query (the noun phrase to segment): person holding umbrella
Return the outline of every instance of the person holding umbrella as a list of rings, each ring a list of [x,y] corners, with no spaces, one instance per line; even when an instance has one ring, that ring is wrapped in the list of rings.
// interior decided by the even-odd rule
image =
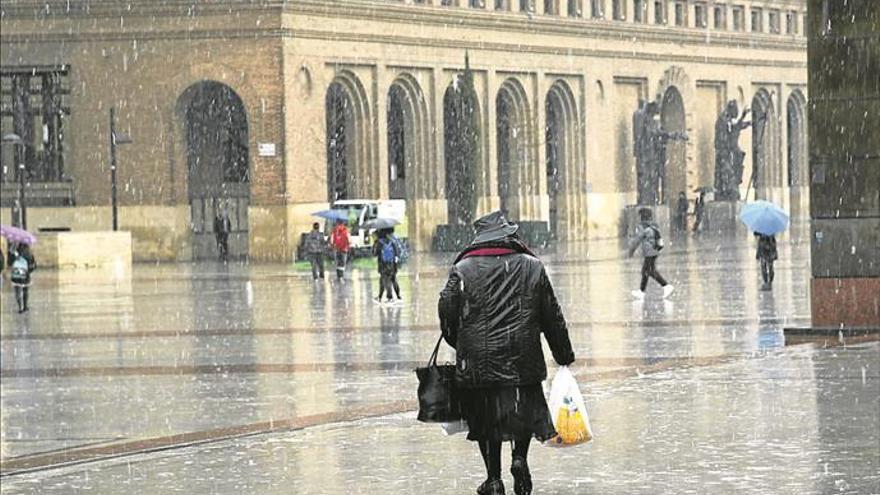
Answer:
[[[774,272],[773,263],[778,258],[778,254],[775,235],[766,235],[755,232],[754,234],[757,239],[756,259],[760,261],[763,284],[760,290],[767,291],[772,290],[772,284],[774,277]]]
[[[399,247],[394,239],[390,228],[386,229],[381,229],[377,231],[377,238],[372,250],[377,259],[378,269],[380,276],[379,294],[375,301],[380,303],[384,292],[385,294],[387,290],[387,302],[392,303],[392,288],[396,294],[398,301],[401,301],[399,286],[396,281],[396,272],[400,254]]]
[[[759,200],[747,204],[743,206],[740,216],[741,221],[754,233],[758,241],[756,259],[760,261],[763,283],[761,290],[771,290],[774,276],[773,262],[778,258],[775,235],[785,230],[789,223],[789,216],[786,212],[776,205],[767,201]]]
[[[21,242],[11,245],[8,256],[8,264],[10,268],[10,280],[13,285],[19,314],[28,311],[28,288],[31,282],[31,274],[36,268],[36,264],[35,259],[29,248],[28,244]]]

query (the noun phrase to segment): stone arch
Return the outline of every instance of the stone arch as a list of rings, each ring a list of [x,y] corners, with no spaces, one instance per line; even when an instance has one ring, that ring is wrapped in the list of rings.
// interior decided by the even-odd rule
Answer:
[[[663,162],[663,170],[660,176],[661,180],[660,197],[661,202],[670,205],[675,201],[679,192],[687,192],[688,185],[687,154],[685,141],[674,137],[667,140],[665,146],[665,156]],[[661,126],[665,132],[680,135],[686,132],[686,125],[683,99],[680,92],[676,86],[668,86],[661,100]]]
[[[753,120],[752,133],[752,175],[756,198],[763,199],[771,199],[773,195],[773,190],[782,186],[782,173],[779,152],[779,128],[777,114],[772,95],[766,88],[760,88],[753,98],[751,107]]]
[[[579,192],[580,186],[586,182],[586,176],[583,164],[583,134],[581,130],[579,113],[574,95],[568,83],[560,79],[552,84],[546,95],[545,102],[546,127],[545,134],[547,189],[549,200],[549,224],[551,232],[555,237],[562,238],[575,237],[580,223],[576,218],[585,211],[584,197]]]
[[[534,195],[539,193],[539,172],[535,157],[535,150],[533,146],[532,118],[527,95],[521,83],[515,78],[508,78],[500,86],[496,98],[497,168],[499,204],[501,209],[511,220],[534,215],[534,210],[531,199]]]
[[[431,149],[430,134],[430,120],[423,92],[417,80],[410,73],[403,73],[397,77],[391,85],[388,92],[388,159],[389,191],[392,199],[421,198],[434,197],[436,179],[429,167]]]
[[[325,98],[327,156],[328,198],[330,202],[340,199],[356,197],[379,197],[379,181],[373,158],[372,119],[367,94],[361,82],[355,74],[346,70],[340,70],[329,86]]]
[[[394,199],[407,199],[408,237],[413,244],[420,244],[419,227],[422,223],[420,200],[436,197],[436,173],[431,165],[433,162],[430,118],[422,89],[415,77],[408,73],[402,73],[389,86],[387,101],[387,130],[389,198]]]
[[[808,180],[809,176],[808,161],[806,99],[800,90],[796,89],[788,97],[786,113],[787,135],[786,157],[787,161],[787,184],[789,188],[791,214],[792,218],[807,216],[808,211],[804,202],[808,197]]]
[[[448,86],[444,94],[443,105],[445,189],[447,204],[447,220],[449,224],[457,225],[468,224],[474,219],[478,200],[481,190],[483,137],[481,104],[476,90],[468,95],[464,90],[463,75],[458,75]]]
[[[694,127],[694,112],[692,106],[695,99],[694,86],[685,70],[679,66],[670,66],[664,72],[659,82],[655,100],[661,106],[667,96],[674,99],[669,102],[677,107],[680,100],[681,118],[675,117],[676,122],[682,123],[680,132],[689,134]],[[662,202],[674,201],[678,191],[673,191],[672,187],[682,187],[682,191],[692,190],[703,184],[698,184],[699,175],[693,149],[696,139],[690,139],[686,141],[669,141],[670,149],[676,161],[673,166],[682,168],[674,172],[683,174],[684,180],[676,178],[677,184],[670,184],[670,195],[661,194]],[[661,172],[661,182],[666,180],[666,174]],[[673,93],[668,92],[670,88],[675,89]],[[675,99],[675,92],[680,98]]]
[[[251,163],[249,145],[249,120],[243,101],[236,91],[226,84],[211,80],[205,80],[192,84],[181,93],[175,104],[175,113],[181,133],[186,165],[187,198],[191,208],[192,254],[194,259],[215,259],[219,254],[215,240],[214,217],[225,212],[231,222],[228,243],[230,256],[236,258],[246,257],[248,253],[248,209],[250,202],[250,187]]]

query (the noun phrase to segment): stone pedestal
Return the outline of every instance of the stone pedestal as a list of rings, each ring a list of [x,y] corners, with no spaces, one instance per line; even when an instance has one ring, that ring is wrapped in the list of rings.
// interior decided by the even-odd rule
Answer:
[[[739,219],[740,212],[743,204],[741,201],[719,201],[706,202],[705,216],[701,227],[705,232],[722,233],[722,232],[740,235],[749,233],[747,229]]]
[[[645,206],[633,205],[627,205],[623,212],[623,220],[621,223],[623,230],[622,234],[625,238],[635,235],[635,227],[640,223],[639,210],[643,208],[649,208],[653,213],[653,220],[659,227],[662,234],[668,236],[670,232],[670,208],[666,205]]]

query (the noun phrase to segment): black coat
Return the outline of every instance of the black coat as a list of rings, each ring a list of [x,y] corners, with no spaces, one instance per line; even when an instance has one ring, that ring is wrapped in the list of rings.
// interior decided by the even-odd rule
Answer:
[[[456,381],[461,387],[470,388],[538,384],[546,378],[546,367],[540,340],[541,332],[545,336],[556,362],[561,365],[567,365],[575,361],[565,320],[543,266],[539,260],[530,254],[517,252],[500,256],[478,256],[461,259],[452,268],[446,285],[440,295],[439,312],[444,339],[456,350]]]
[[[755,233],[758,243],[756,253],[756,259],[765,259],[771,261],[777,260],[778,256],[777,246],[775,236],[769,236]]]

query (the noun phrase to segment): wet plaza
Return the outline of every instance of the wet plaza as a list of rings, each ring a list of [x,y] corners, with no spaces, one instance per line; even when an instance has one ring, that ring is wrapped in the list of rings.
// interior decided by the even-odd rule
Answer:
[[[2,494],[137,493],[238,494],[473,493],[485,475],[476,447],[461,435],[445,436],[438,426],[415,422],[415,368],[426,361],[439,332],[436,303],[451,256],[419,254],[413,257],[400,275],[405,304],[381,307],[372,301],[379,288],[375,268],[353,267],[345,281],[312,281],[309,271],[293,265],[189,264],[136,265],[132,272],[36,271],[29,314],[18,315],[8,284],[2,290],[2,414],[0,420]],[[762,292],[753,246],[740,238],[671,238],[657,266],[677,290],[665,301],[654,284],[643,302],[634,302],[629,292],[638,283],[640,259],[626,259],[618,241],[566,244],[542,254],[566,316],[577,359],[575,366],[596,436],[592,444],[562,450],[533,445],[530,459],[537,493],[728,493],[781,494],[880,493],[880,345],[876,342],[831,342],[786,345],[782,328],[809,325],[809,246],[796,237],[782,237],[773,292]],[[513,490],[505,459],[505,483]]]

